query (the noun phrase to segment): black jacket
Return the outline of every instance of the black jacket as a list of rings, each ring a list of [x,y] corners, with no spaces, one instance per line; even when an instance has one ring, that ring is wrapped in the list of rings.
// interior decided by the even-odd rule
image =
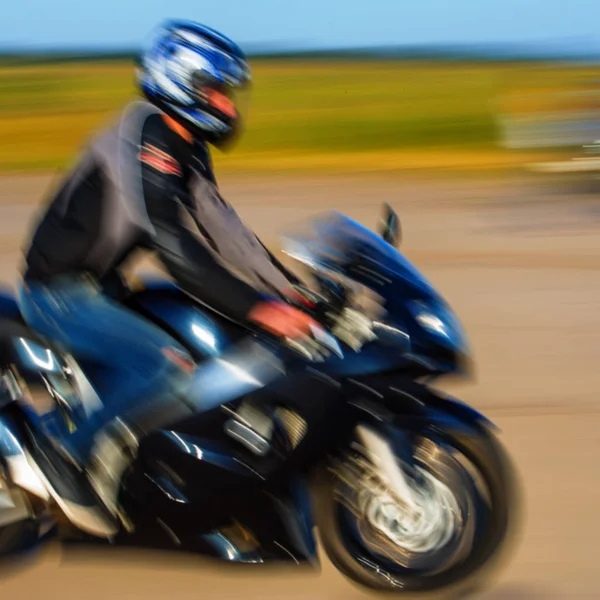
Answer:
[[[265,295],[279,295],[297,281],[266,249],[253,233],[242,223],[234,209],[221,196],[216,185],[208,151],[204,144],[188,142],[168,127],[160,110],[146,102],[136,102],[129,106],[117,124],[94,139],[55,195],[34,234],[26,259],[25,279],[48,282],[58,275],[88,272],[101,281],[111,278],[136,249],[142,248],[156,252],[167,270],[184,290],[233,318],[244,318],[252,306]]]

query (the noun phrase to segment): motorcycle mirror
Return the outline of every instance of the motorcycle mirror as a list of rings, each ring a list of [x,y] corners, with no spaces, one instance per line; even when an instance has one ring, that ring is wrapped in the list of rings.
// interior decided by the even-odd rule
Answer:
[[[381,224],[381,229],[380,234],[383,239],[392,246],[396,247],[400,244],[402,235],[400,221],[397,214],[387,202],[384,206],[384,215]]]

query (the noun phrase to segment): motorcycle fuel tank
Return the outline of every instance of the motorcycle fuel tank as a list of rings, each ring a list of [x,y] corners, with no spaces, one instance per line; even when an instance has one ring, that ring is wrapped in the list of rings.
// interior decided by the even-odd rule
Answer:
[[[197,359],[207,359],[219,356],[232,344],[248,335],[246,331],[241,327],[194,301],[174,284],[166,280],[158,280],[145,281],[143,289],[131,295],[127,302],[134,309],[157,323],[187,348]]]

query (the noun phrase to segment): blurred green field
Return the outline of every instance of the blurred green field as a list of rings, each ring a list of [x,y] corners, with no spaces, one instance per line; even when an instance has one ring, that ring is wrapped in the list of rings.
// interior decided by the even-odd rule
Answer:
[[[215,157],[219,167],[234,170],[394,170],[413,166],[466,167],[506,166],[523,159],[499,149],[497,116],[502,97],[524,89],[531,91],[576,86],[595,76],[596,70],[538,64],[467,64],[463,63],[307,61],[262,60],[253,62],[254,87],[245,137],[234,154]],[[29,171],[61,168],[67,165],[92,131],[113,117],[119,108],[135,96],[133,65],[126,62],[88,62],[0,67],[0,171]]]

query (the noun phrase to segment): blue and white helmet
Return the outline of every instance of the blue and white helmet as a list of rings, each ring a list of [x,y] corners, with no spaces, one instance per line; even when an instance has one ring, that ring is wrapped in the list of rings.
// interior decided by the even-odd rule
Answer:
[[[235,43],[214,30],[194,22],[168,22],[161,27],[152,43],[142,54],[139,61],[138,82],[141,90],[148,100],[177,120],[192,133],[217,146],[222,146],[233,139],[239,131],[242,118],[240,95],[249,88],[250,70],[243,52]]]

